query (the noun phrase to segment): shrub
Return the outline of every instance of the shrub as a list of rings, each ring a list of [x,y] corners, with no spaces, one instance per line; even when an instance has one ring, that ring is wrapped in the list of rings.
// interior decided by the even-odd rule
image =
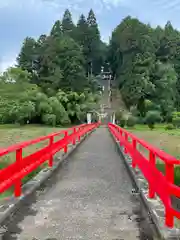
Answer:
[[[115,113],[115,117],[117,124],[118,124],[122,127],[124,127],[126,124],[126,118],[125,114],[123,110],[120,110]]]
[[[129,116],[127,122],[127,126],[130,127],[131,127],[135,126],[137,119],[133,116]]]
[[[160,112],[156,111],[148,111],[145,118],[145,121],[148,126],[151,130],[153,130],[155,126],[155,123],[157,123],[161,121],[161,117]]]
[[[125,119],[121,119],[119,124],[120,126],[120,127],[124,128],[126,124],[126,120]]]
[[[118,111],[115,113],[115,117],[118,122],[121,122],[119,121],[123,118],[123,114],[124,115],[122,111]]]
[[[146,123],[145,118],[141,117],[137,117],[136,119],[136,123],[139,124],[145,124]]]
[[[52,114],[46,114],[42,116],[42,120],[44,124],[45,123],[47,125],[56,126],[56,115]]]
[[[172,120],[173,125],[178,128],[180,127],[180,117],[178,116],[179,117],[174,117]]]
[[[134,116],[139,116],[140,114],[139,109],[138,111],[137,107],[132,106],[130,109],[130,113]]]
[[[180,112],[175,111],[175,112],[172,113],[172,118],[180,117]]]
[[[145,105],[146,112],[151,111],[160,111],[160,105],[157,104],[147,99],[146,99],[144,103]]]
[[[175,128],[173,124],[168,124],[165,128],[165,130],[173,130]]]

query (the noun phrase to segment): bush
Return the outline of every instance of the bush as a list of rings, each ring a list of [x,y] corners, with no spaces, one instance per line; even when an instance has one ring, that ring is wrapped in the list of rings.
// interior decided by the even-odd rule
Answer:
[[[145,118],[141,117],[137,117],[136,119],[136,123],[139,124],[145,124],[146,123]]]
[[[126,124],[126,120],[125,119],[121,119],[119,124],[120,126],[120,127],[124,128]]]
[[[173,124],[168,124],[165,128],[165,130],[173,130],[175,128]]]
[[[156,111],[148,111],[145,118],[145,121],[148,126],[151,130],[153,130],[155,126],[155,123],[157,123],[161,121],[161,117],[160,112]]]
[[[139,109],[138,111],[137,107],[132,106],[130,109],[130,113],[134,116],[139,116],[140,114]]]
[[[158,105],[155,103],[147,99],[146,99],[144,103],[145,105],[146,112],[151,111],[160,111],[160,105]]]
[[[137,121],[137,119],[133,116],[129,116],[126,124],[127,124],[128,127],[131,127],[135,126],[135,125]]]
[[[119,110],[121,111],[117,111],[115,114],[116,123],[120,125],[122,127],[124,127],[126,124],[126,116],[123,110]]]
[[[173,125],[177,128],[179,128],[180,126],[180,117],[174,117],[172,120]]]
[[[172,118],[180,117],[180,112],[175,111],[175,112],[172,113]]]
[[[54,127],[55,125],[56,127],[56,115],[52,114],[46,114],[42,116],[42,119],[43,123],[47,124],[45,125],[50,125]]]
[[[118,111],[115,113],[115,117],[118,122],[120,122],[123,117],[123,115],[124,115],[122,111]]]

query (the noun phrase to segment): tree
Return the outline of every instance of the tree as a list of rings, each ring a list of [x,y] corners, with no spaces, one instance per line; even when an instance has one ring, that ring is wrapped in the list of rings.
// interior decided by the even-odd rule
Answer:
[[[154,77],[153,81],[155,86],[156,91],[155,92],[153,97],[155,102],[161,106],[161,110],[162,114],[165,118],[173,111],[175,107],[176,95],[175,96],[176,89],[177,75],[174,68],[171,64],[164,64],[160,62],[157,62],[156,65]]]
[[[67,9],[66,9],[63,16],[62,23],[62,29],[63,33],[72,37],[73,38],[74,38],[75,30],[75,26],[72,20],[72,16],[69,10]]]
[[[1,81],[12,83],[26,83],[30,82],[31,76],[31,75],[27,70],[23,70],[19,67],[11,67],[7,69],[0,78]]]
[[[160,112],[156,111],[148,111],[146,116],[145,120],[151,130],[153,130],[155,126],[155,123],[159,123],[161,120]]]
[[[88,71],[88,56],[89,52],[88,37],[89,32],[88,31],[88,26],[85,16],[82,14],[79,19],[77,25],[76,31],[76,35],[75,39],[77,42],[82,48],[83,53],[85,61],[84,64],[85,70],[86,68],[86,74]]]
[[[113,74],[116,78],[116,82],[119,87],[127,107],[135,106],[139,113],[139,116],[143,117],[147,114],[146,103],[147,99],[151,101],[153,106],[157,106],[158,109],[163,117],[164,121],[168,121],[169,117],[176,106],[179,105],[178,94],[179,88],[178,77],[180,72],[178,67],[179,63],[178,56],[179,56],[178,39],[180,39],[179,33],[172,26],[170,22],[167,23],[164,29],[158,26],[158,27],[154,29],[149,25],[143,24],[137,19],[128,16],[121,22],[113,32],[112,35],[109,48],[108,57]]]
[[[98,24],[97,24],[95,15],[92,9],[89,12],[87,20],[88,30],[87,40],[88,44],[87,60],[88,68],[88,72],[93,74],[96,75],[100,73],[101,67],[101,44],[100,33],[98,28]]]
[[[83,91],[87,84],[87,80],[85,74],[84,68],[83,67],[84,63],[84,59],[81,47],[72,39],[67,36],[68,37],[65,36],[58,44],[58,41],[56,47],[57,45],[56,53],[58,53],[58,57],[57,60],[61,69],[62,69],[63,73],[63,78],[59,86],[59,88],[63,89],[67,91],[71,90],[74,91]]]
[[[53,26],[51,31],[50,36],[55,37],[61,37],[63,33],[62,25],[60,21],[58,19]]]
[[[35,39],[31,38],[32,37],[27,37],[24,41],[19,56],[17,58],[18,66],[22,68],[24,70],[26,70],[31,73],[33,72],[33,65],[35,60],[36,62],[36,43]]]

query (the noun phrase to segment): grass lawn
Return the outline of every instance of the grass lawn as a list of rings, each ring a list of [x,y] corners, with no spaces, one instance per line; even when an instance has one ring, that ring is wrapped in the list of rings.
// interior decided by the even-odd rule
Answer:
[[[55,132],[63,130],[63,128],[57,127],[58,128],[53,127],[49,127],[41,125],[27,125],[20,127],[21,126],[11,125],[0,125],[0,148],[4,148],[17,143],[34,139],[38,138],[38,137],[47,135],[53,132]],[[23,150],[23,156],[26,156],[36,151],[44,146],[48,146],[48,140],[42,142],[28,147]],[[0,169],[2,169],[15,161],[15,153],[12,153],[0,158]],[[23,183],[27,182],[30,179],[34,176],[41,170],[43,166],[33,172],[23,179]],[[11,194],[13,189],[10,189],[10,190],[2,194],[1,194],[0,198],[9,196]]]
[[[145,140],[151,144],[174,156],[179,159],[180,159],[180,129],[169,130],[165,130],[165,126],[163,125],[156,125],[155,129],[154,130],[150,130],[147,125],[138,125],[133,128],[127,128],[127,130],[133,133],[140,138],[144,139]]]
[[[173,156],[174,156],[178,159],[180,159],[180,129],[169,130],[165,130],[165,125],[160,124],[156,126],[154,130],[150,130],[147,125],[137,125],[133,128],[127,128],[127,130],[133,133],[140,138],[143,139],[152,145],[157,147],[168,153]],[[176,167],[175,172],[175,183],[180,186],[180,167]],[[158,159],[157,160],[157,166],[163,173],[164,171],[164,166],[163,162]],[[142,154],[148,157],[148,151],[141,147],[137,148],[140,150]]]

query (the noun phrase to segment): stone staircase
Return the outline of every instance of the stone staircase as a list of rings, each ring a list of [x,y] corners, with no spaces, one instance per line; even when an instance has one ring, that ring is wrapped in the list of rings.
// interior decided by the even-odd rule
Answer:
[[[100,103],[101,108],[100,111],[102,114],[105,113],[108,115],[102,119],[102,122],[106,123],[110,121],[111,121],[111,117],[113,114],[114,113],[119,110],[124,110],[124,112],[128,114],[128,111],[125,105],[120,92],[115,84],[115,83],[113,80],[112,83],[111,81],[112,85],[110,89],[110,81],[108,80],[101,80],[101,85],[104,86],[104,91],[101,98]],[[111,91],[111,96],[110,94]]]

